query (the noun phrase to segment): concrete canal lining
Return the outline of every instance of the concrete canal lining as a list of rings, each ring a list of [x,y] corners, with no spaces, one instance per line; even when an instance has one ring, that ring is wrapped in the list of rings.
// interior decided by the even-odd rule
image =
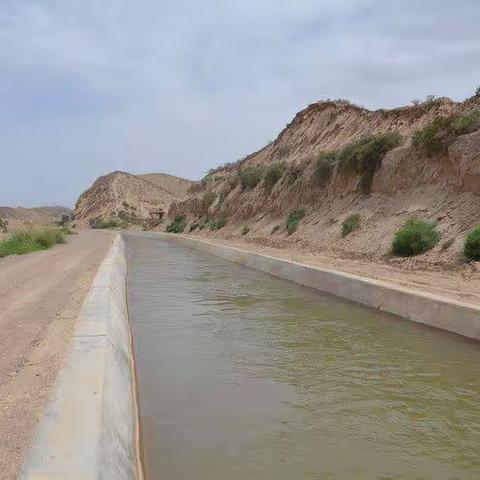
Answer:
[[[386,312],[397,315],[406,319],[462,335],[476,340],[480,340],[480,310],[477,306],[435,295],[402,288],[383,282],[337,271],[310,266],[291,261],[242,250],[237,248],[220,245],[180,235],[150,232],[143,235],[168,241],[210,254],[299,284]]]
[[[117,235],[106,257],[100,267],[83,305],[67,355],[54,387],[52,399],[41,422],[21,475],[20,480],[92,480],[96,479],[113,480],[139,480],[143,477],[139,452],[139,427],[133,351],[126,299],[126,278],[127,268],[122,237]]]

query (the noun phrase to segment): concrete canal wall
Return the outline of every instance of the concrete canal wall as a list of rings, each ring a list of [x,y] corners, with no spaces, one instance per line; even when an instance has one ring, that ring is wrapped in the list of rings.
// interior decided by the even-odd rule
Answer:
[[[138,480],[143,478],[139,452],[139,427],[132,340],[126,302],[126,274],[127,270],[123,239],[117,235],[97,274],[83,305],[67,355],[56,382],[50,404],[38,428],[37,434],[20,477],[21,480]]]
[[[346,299],[417,322],[459,334],[474,339],[480,340],[480,308],[472,305],[430,294],[402,288],[379,281],[337,271],[320,268],[246,251],[231,247],[219,245],[196,239],[173,234],[155,233],[151,232],[142,235],[171,242],[214,255],[221,258],[330,294]]]

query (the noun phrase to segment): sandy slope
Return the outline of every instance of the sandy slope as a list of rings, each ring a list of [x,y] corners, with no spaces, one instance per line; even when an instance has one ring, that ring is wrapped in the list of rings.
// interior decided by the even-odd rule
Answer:
[[[67,245],[59,245],[48,251],[38,252],[20,257],[10,257],[0,260],[0,473],[1,480],[12,480],[16,477],[42,411],[48,401],[50,389],[55,378],[83,300],[99,265],[103,259],[113,238],[110,233],[98,231],[84,231],[71,238]]]

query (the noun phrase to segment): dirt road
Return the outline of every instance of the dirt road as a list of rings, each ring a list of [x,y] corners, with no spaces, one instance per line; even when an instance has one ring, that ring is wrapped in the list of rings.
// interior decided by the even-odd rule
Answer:
[[[99,265],[105,256],[113,238],[111,233],[99,231],[83,231],[72,237],[66,245],[59,245],[48,251],[37,252],[19,257],[11,257],[0,260],[0,473],[2,480],[15,479],[19,473],[23,459],[35,430],[36,425],[48,400],[51,387],[55,379],[82,303]]]

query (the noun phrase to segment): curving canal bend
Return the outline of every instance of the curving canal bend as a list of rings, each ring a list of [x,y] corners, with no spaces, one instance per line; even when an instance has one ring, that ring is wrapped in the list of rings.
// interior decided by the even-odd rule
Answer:
[[[186,480],[274,480],[446,479],[479,480],[480,472],[480,348],[478,344],[306,289],[198,252],[136,234],[125,235],[128,263],[128,300],[136,350],[144,455],[147,479]]]

